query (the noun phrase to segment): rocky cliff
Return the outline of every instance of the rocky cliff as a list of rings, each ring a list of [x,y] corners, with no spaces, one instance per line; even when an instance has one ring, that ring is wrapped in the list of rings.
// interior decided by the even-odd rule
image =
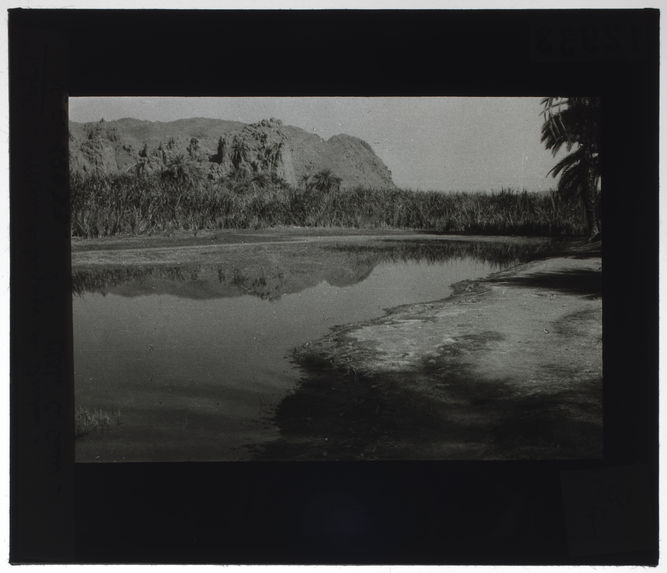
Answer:
[[[390,171],[367,143],[358,138],[342,134],[334,136],[327,140],[297,127],[283,125],[280,120],[271,119],[252,124],[212,119],[196,118],[165,122],[151,122],[127,118],[115,121],[88,123],[70,122],[70,167],[72,171],[86,174],[147,173],[158,172],[185,165],[196,168],[210,178],[225,176],[235,171],[279,177],[294,187],[314,174],[326,169],[341,179],[341,187],[395,188]]]

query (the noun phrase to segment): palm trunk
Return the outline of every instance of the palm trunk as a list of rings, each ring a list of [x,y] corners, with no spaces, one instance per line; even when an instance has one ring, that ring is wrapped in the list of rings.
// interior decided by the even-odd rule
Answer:
[[[592,154],[589,147],[586,154],[586,180],[582,195],[586,216],[589,235],[589,241],[594,241],[599,240],[600,236],[599,211],[598,207],[596,182],[596,178],[594,170],[592,166]]]

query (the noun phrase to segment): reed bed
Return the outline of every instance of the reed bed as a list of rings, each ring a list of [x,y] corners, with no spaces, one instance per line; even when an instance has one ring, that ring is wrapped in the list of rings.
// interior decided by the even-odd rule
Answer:
[[[279,181],[268,181],[264,178],[241,177],[215,180],[165,177],[163,173],[140,177],[128,174],[83,177],[74,173],[70,179],[71,215],[72,235],[86,238],[125,234],[135,235],[173,232],[177,230],[192,231],[195,236],[201,229],[227,229],[268,228],[278,226],[416,229],[450,233],[560,236],[573,236],[586,234],[584,211],[577,202],[560,196],[557,192],[539,193],[509,189],[488,193],[445,193],[395,189],[386,190],[361,188],[334,190],[296,188]]]

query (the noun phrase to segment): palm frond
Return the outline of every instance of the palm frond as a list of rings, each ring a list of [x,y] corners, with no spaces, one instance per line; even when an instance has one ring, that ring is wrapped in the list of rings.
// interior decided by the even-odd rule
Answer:
[[[584,156],[584,152],[583,148],[579,148],[578,150],[568,155],[561,160],[553,167],[549,171],[547,175],[551,174],[555,178],[562,170],[567,168],[582,161]]]

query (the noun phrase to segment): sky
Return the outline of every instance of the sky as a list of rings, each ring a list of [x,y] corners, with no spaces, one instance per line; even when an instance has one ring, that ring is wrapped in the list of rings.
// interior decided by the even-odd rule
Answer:
[[[555,187],[555,180],[546,174],[557,161],[540,141],[541,115],[540,97],[493,97],[483,98],[461,97],[241,97],[229,98],[141,97],[70,97],[70,120],[83,122],[127,118],[166,121],[191,117],[205,117],[240,121],[249,123],[272,117],[317,134],[325,139],[342,132],[366,140],[391,171],[395,183],[400,187],[425,190],[456,191],[514,189],[543,190]]]

